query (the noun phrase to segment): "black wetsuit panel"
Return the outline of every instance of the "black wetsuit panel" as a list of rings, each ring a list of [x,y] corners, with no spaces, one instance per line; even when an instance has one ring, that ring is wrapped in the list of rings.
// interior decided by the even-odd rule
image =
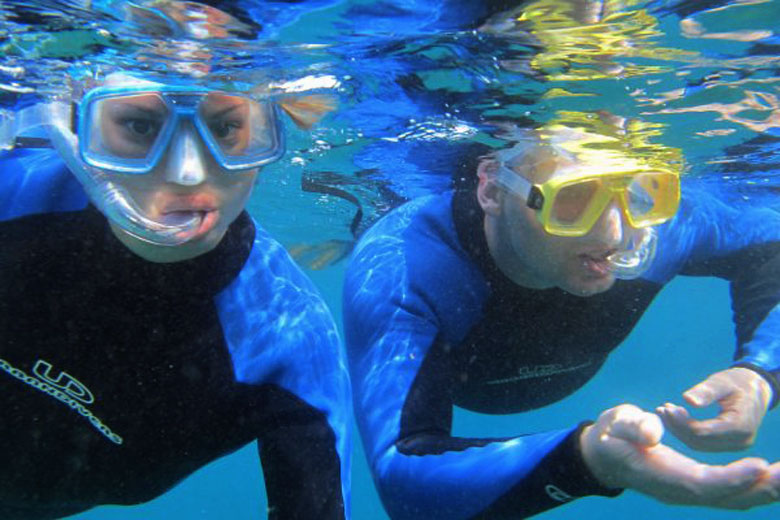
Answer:
[[[245,213],[232,225],[218,248],[193,260],[159,265],[136,257],[114,238],[102,216],[91,208],[80,212],[30,216],[0,223],[0,274],[0,349],[3,420],[0,424],[0,517],[38,519],[59,517],[102,504],[136,504],[156,497],[205,464],[259,439],[273,518],[343,518],[344,512],[334,434],[322,412],[277,384],[246,384],[237,381],[213,297],[231,282],[247,261],[255,234],[254,224]]]

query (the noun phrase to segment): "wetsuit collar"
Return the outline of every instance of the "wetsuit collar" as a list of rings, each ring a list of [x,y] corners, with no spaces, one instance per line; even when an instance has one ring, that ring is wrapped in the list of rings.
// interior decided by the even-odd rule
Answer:
[[[452,215],[457,235],[461,245],[483,274],[493,290],[533,291],[516,284],[501,271],[490,253],[484,230],[484,213],[477,199],[476,189],[459,189],[454,192],[452,200]]]
[[[110,284],[116,284],[119,291],[126,290],[131,294],[137,291],[173,296],[184,295],[207,298],[216,295],[234,280],[247,260],[253,244],[255,233],[254,223],[245,211],[230,225],[222,240],[213,250],[191,259],[173,263],[156,263],[145,260],[131,252],[114,236],[105,217],[91,206],[83,212],[84,228],[74,227],[84,231],[84,236],[93,235],[94,242],[82,251],[84,255],[93,258],[95,268],[106,270],[105,276],[112,278]]]

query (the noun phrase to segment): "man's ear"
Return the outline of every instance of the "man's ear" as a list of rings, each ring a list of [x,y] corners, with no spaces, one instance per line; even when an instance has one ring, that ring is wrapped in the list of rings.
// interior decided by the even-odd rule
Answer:
[[[503,196],[503,190],[497,183],[495,179],[495,173],[490,170],[497,168],[496,162],[490,158],[480,161],[477,172],[479,179],[477,190],[477,196],[480,206],[486,215],[496,216],[500,215]]]

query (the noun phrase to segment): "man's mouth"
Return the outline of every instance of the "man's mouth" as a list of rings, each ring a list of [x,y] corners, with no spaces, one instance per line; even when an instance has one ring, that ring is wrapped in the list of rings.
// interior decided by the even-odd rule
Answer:
[[[582,266],[589,274],[599,277],[605,277],[611,273],[608,257],[616,251],[613,250],[596,253],[583,253],[577,256]]]

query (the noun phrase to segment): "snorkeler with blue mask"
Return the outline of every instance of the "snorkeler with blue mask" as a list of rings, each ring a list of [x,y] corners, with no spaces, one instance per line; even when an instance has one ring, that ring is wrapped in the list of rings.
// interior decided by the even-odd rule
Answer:
[[[125,234],[147,244],[179,246],[191,241],[218,238],[235,215],[223,215],[216,206],[222,186],[230,186],[239,198],[236,207],[241,208],[249,195],[259,167],[276,160],[284,153],[284,141],[277,104],[242,93],[227,92],[190,85],[166,85],[120,73],[113,73],[100,86],[88,91],[77,104],[66,101],[43,103],[24,109],[24,113],[8,115],[21,121],[23,128],[13,128],[15,134],[22,134],[39,126],[44,127],[63,159],[101,211]],[[180,186],[182,190],[199,191],[200,202],[188,206],[180,200],[162,200],[159,193],[154,201],[148,199],[145,185],[161,180]],[[213,198],[205,195],[213,190]],[[207,177],[208,172],[220,172]]]
[[[349,517],[350,429],[350,387],[336,326],[316,288],[286,253],[244,210],[260,169],[284,154],[284,135],[277,102],[249,91],[213,88],[204,81],[169,83],[122,72],[109,75],[69,101],[51,101],[27,108],[5,122],[6,151],[0,156],[0,242],[0,378],[4,413],[0,428],[0,517],[7,519],[47,519],[71,515],[102,504],[137,504],[157,497],[202,466],[256,441],[265,478],[270,518],[342,519]],[[42,128],[57,151],[24,149],[25,144],[41,145]]]
[[[770,209],[753,208],[741,213],[704,193],[680,190],[680,151],[646,141],[653,129],[606,114],[562,113],[539,129],[506,131],[510,146],[480,158],[475,186],[413,200],[384,217],[360,238],[347,271],[343,300],[345,334],[359,429],[374,478],[387,513],[394,519],[526,518],[587,495],[617,496],[626,487],[668,503],[739,510],[776,502],[780,492],[780,464],[749,457],[721,466],[701,464],[661,443],[665,427],[693,448],[711,451],[736,451],[751,445],[766,412],[777,403],[780,392],[780,282],[780,214]],[[685,396],[690,406],[720,405],[718,417],[694,421],[683,407],[666,403],[654,415],[628,403],[605,411],[598,419],[560,430],[502,438],[462,438],[452,432],[453,406],[491,415],[523,412],[550,405],[576,392],[600,370],[610,353],[624,341],[663,286],[676,275],[719,276],[731,281],[738,341],[734,364],[693,387]]]

